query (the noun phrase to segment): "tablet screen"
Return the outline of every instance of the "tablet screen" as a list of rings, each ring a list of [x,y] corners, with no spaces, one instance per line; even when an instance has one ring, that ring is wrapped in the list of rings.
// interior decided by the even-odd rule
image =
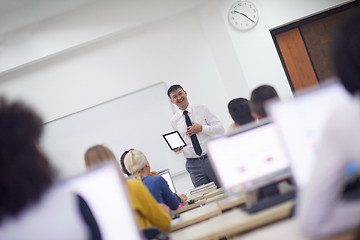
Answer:
[[[163,135],[164,138],[171,150],[173,150],[177,148],[186,146],[186,144],[185,142],[178,131],[174,131]]]

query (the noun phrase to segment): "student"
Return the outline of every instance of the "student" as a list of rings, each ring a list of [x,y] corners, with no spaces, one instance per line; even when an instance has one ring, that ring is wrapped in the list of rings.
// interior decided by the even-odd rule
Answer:
[[[100,239],[90,234],[90,230],[82,219],[79,206],[82,202],[78,197],[67,191],[54,187],[54,172],[49,163],[46,157],[39,146],[39,141],[42,131],[42,121],[38,115],[31,109],[22,103],[18,102],[11,103],[6,101],[4,98],[0,98],[0,239],[9,239],[13,240],[32,239],[42,240],[49,239],[59,240],[68,239]]]
[[[360,12],[357,10],[357,14],[350,17],[341,25],[335,39],[333,59],[336,72],[341,81],[344,86],[353,96],[350,102],[345,105],[338,108],[329,118],[325,128],[321,143],[318,150],[318,155],[310,181],[310,186],[305,189],[301,193],[297,211],[300,227],[304,235],[311,237],[324,237],[352,229],[360,225],[360,199],[348,200],[342,199],[342,192],[345,185],[346,175],[345,170],[349,164],[354,164],[358,166],[357,171],[359,175],[360,157],[360,66]]]
[[[250,101],[250,105],[252,112],[252,114],[253,118],[258,120],[263,119],[267,117],[267,113],[265,109],[265,104],[268,100],[276,98],[278,98],[278,95],[274,87],[273,87],[269,85],[261,85],[253,90],[251,93]]]
[[[235,130],[240,126],[251,122],[255,120],[254,119],[251,113],[250,105],[249,100],[248,100],[244,98],[235,98],[228,103],[228,110],[234,122],[229,127],[227,133],[231,132]]]
[[[142,182],[136,179],[128,179],[126,181],[131,204],[135,212],[135,216],[138,224],[141,229],[147,228],[153,226],[157,227],[163,231],[168,231],[170,227],[171,219],[168,213],[168,208],[162,204],[158,204],[146,187]],[[108,161],[112,161],[116,162],[115,156],[110,149],[103,145],[95,145],[87,150],[84,157],[85,159],[86,166],[88,169],[93,167],[100,163]]]
[[[259,120],[267,118],[268,116],[266,112],[265,107],[266,102],[272,99],[278,98],[278,95],[274,87],[273,87],[269,85],[261,85],[251,91],[250,102],[250,106],[252,113],[251,113],[254,119]],[[278,183],[274,183],[267,186],[265,186],[259,189],[257,195],[258,193],[258,199],[260,200],[280,194],[278,186]]]
[[[131,177],[132,175],[126,168],[124,161],[126,154],[132,150],[133,150],[135,149],[130,149],[126,151],[121,155],[120,159],[120,163],[122,170],[125,175],[127,175],[127,177]],[[153,171],[149,173],[149,175],[158,176],[159,174],[157,172]]]
[[[166,181],[166,180],[159,176],[150,175],[150,165],[145,155],[141,151],[135,150],[130,150],[125,156],[124,161],[126,169],[133,175],[137,177],[142,180],[156,200],[160,203],[166,204],[171,210],[176,210],[183,201],[184,203],[187,199],[186,195],[181,194],[177,196],[170,190],[169,186]]]
[[[174,104],[180,109],[174,115],[170,121],[172,128],[180,133],[187,145],[186,147],[182,147],[173,151],[177,152],[182,151],[183,155],[186,159],[186,170],[189,172],[192,183],[196,187],[213,181],[217,187],[221,186],[207,156],[207,151],[206,142],[213,137],[224,134],[224,128],[216,116],[212,114],[206,106],[202,105],[190,105],[187,96],[187,92],[179,85],[172,85],[168,90],[167,94],[173,104]],[[191,119],[187,120],[187,115]]]

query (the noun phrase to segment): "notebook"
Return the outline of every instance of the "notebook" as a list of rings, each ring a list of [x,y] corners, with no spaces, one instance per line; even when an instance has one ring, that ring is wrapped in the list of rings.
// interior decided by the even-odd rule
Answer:
[[[261,122],[248,124],[238,130],[237,132],[213,139],[207,143],[208,148],[209,158],[225,192],[228,193],[247,192],[291,176],[288,159],[285,154],[283,145],[273,123],[267,120]]]
[[[119,173],[119,169],[113,164],[109,164],[101,165],[88,172],[69,179],[59,184],[59,187],[63,188],[80,195],[83,197],[89,206],[98,224],[103,240],[122,239],[141,239],[141,235],[138,229],[136,222],[127,194],[125,182]]]
[[[311,174],[313,170],[313,165],[316,160],[316,154],[324,127],[329,116],[337,107],[349,101],[349,95],[339,82],[331,82],[322,85],[316,88],[309,89],[294,96],[294,98],[284,99],[280,101],[270,101],[266,107],[266,109],[276,125],[282,139],[286,147],[295,181],[298,188],[302,189],[307,185]]]
[[[174,194],[176,194],[176,191],[175,186],[172,179],[169,168],[164,170],[160,171],[159,174],[161,176],[166,180],[169,186],[169,187]]]

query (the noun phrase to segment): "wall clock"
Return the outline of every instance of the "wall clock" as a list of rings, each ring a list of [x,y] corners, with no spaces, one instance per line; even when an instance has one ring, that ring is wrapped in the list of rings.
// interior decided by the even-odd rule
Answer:
[[[251,2],[246,0],[242,0],[234,3],[231,7],[228,14],[228,19],[231,25],[235,28],[241,30],[248,30],[252,28],[257,24],[259,17],[258,12],[256,6]]]

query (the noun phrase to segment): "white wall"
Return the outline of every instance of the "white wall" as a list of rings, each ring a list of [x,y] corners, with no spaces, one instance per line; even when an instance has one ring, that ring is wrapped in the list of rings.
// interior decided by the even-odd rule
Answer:
[[[164,0],[148,1],[96,1],[67,13],[0,36],[0,93],[12,99],[21,98],[37,108],[47,122],[113,98],[129,93],[161,81],[171,84],[181,83],[188,91],[190,102],[206,104],[221,119],[226,127],[232,122],[226,108],[229,100],[238,96],[247,97],[253,88],[264,83],[274,85],[281,97],[292,96],[291,91],[271,37],[269,30],[348,1],[342,0],[252,0],[256,5],[260,14],[260,20],[254,29],[244,32],[233,29],[227,22],[227,13],[234,0],[183,1],[168,1]],[[179,192],[188,192],[190,181],[186,175],[176,177],[175,182]]]

